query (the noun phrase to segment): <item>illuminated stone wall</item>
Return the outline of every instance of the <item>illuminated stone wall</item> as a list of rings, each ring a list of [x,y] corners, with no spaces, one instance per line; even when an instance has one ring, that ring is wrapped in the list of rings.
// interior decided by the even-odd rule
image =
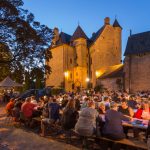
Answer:
[[[104,67],[116,65],[121,63],[121,28],[117,27],[114,27],[110,25],[107,25],[102,33],[95,42],[90,48],[91,57],[92,61],[91,69],[92,73],[92,82],[94,87],[96,83],[96,73],[95,75],[96,70],[98,70]]]
[[[52,55],[52,59],[48,63],[50,66],[52,70],[52,73],[51,74],[47,76],[46,82],[46,86],[51,86],[60,87],[60,85],[64,82],[65,78],[64,74],[68,69],[72,69],[74,66],[74,50],[71,46],[64,44],[59,46],[58,46],[51,49]]]
[[[126,56],[125,61],[124,67],[125,77],[125,88],[128,92],[130,88],[131,93],[132,92],[141,91],[145,91],[150,90],[150,53],[146,53],[148,54],[133,55],[129,57],[130,56]]]

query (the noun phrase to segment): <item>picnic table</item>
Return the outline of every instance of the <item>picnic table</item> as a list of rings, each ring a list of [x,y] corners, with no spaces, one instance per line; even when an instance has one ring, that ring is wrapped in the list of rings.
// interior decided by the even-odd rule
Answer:
[[[148,126],[148,120],[139,119],[135,118],[133,118],[133,122],[127,121],[122,121],[122,125],[124,126],[136,128],[141,129],[147,130]]]

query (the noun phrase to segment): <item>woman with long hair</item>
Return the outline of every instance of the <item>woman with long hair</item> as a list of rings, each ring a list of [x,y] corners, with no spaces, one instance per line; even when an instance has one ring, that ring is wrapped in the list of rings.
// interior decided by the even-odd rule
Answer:
[[[74,99],[70,99],[69,101],[68,99],[68,102],[63,112],[62,119],[62,127],[66,130],[68,130],[73,129],[77,121],[78,115],[78,113],[76,109],[75,108],[75,100]]]

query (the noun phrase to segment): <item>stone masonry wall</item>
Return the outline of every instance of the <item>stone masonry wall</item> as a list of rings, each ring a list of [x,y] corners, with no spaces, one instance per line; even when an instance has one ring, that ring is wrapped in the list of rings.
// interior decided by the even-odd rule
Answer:
[[[128,55],[126,59],[125,60],[125,69],[124,67],[125,75],[125,88],[126,90],[130,89],[131,92],[142,91],[150,90],[150,53],[146,53],[148,54],[136,55],[130,56],[130,59]]]

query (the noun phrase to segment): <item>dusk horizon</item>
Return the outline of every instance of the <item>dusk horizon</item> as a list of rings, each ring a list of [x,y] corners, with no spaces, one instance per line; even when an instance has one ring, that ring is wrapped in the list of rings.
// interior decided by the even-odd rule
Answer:
[[[148,20],[148,14],[150,14],[150,9],[147,8],[150,4],[149,0],[145,0],[144,3],[139,0],[135,1],[131,1],[129,0],[121,2],[122,1],[116,0],[112,2],[106,1],[100,1],[96,0],[93,2],[89,0],[87,1],[83,0],[83,1],[76,0],[78,1],[70,1],[64,0],[60,2],[59,0],[55,2],[50,0],[40,1],[36,2],[36,0],[29,1],[27,0],[23,0],[24,4],[23,8],[27,9],[34,14],[35,18],[35,20],[39,21],[43,24],[47,25],[49,28],[53,29],[54,27],[58,27],[60,32],[64,32],[72,36],[74,32],[78,25],[78,24],[81,26],[88,38],[91,38],[92,34],[93,33],[98,31],[104,24],[104,18],[109,16],[110,20],[110,24],[114,24],[113,23],[115,19],[116,18],[123,29],[122,32],[122,56],[124,55],[125,47],[126,49],[127,40],[130,35],[130,29],[132,32],[132,34],[135,34],[143,32],[150,31],[150,20]]]

